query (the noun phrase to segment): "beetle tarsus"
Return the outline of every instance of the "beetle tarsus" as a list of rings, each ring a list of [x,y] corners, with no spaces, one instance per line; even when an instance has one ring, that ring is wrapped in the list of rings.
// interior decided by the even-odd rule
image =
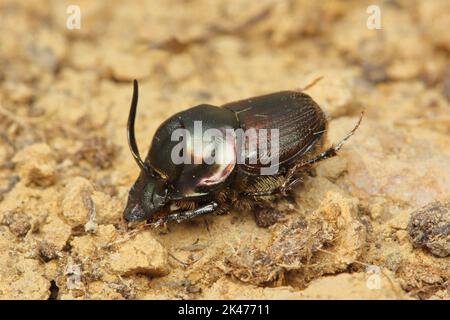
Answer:
[[[359,127],[361,123],[364,113],[364,111],[362,111],[360,115],[360,117],[357,123],[353,129],[335,146],[337,147],[334,147],[335,151],[339,151],[343,145],[356,131]]]
[[[336,156],[338,151],[341,149],[344,144],[356,131],[360,125],[364,114],[362,111],[359,119],[357,123],[351,131],[347,133],[347,135],[335,146],[333,145],[328,149],[321,153],[317,156],[303,163],[302,163],[297,167],[299,168],[305,165],[310,165],[323,160]]]
[[[218,208],[218,204],[216,202],[212,202],[202,207],[191,210],[186,211],[182,211],[170,214],[158,220],[155,224],[157,227],[169,222],[174,221],[178,222],[179,223],[183,221],[193,219],[193,218],[201,215],[208,214],[213,212]]]

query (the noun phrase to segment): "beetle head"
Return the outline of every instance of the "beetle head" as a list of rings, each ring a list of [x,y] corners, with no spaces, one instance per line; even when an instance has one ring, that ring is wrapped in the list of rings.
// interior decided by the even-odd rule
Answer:
[[[124,213],[124,218],[128,221],[138,221],[151,218],[153,214],[161,210],[165,206],[167,197],[167,190],[164,181],[155,176],[142,171],[140,175],[134,184],[129,193],[128,201]]]
[[[228,177],[233,173],[236,161],[236,154],[235,137],[227,138],[226,129],[232,129],[238,126],[237,120],[233,112],[225,109],[209,105],[200,105],[181,112],[162,123],[155,134],[145,162],[141,159],[136,142],[134,128],[138,97],[138,85],[135,79],[134,88],[127,128],[129,146],[132,154],[141,171],[139,176],[130,191],[126,208],[124,212],[124,218],[128,221],[151,219],[165,207],[169,202],[186,199],[198,199],[206,196],[218,190],[231,181]],[[201,137],[202,148],[197,149],[195,143],[200,140],[195,137],[196,131],[196,123],[201,120],[205,131],[214,129],[221,135],[214,138],[205,139]],[[220,163],[206,163],[204,150],[214,150],[215,159],[221,159]],[[181,142],[173,139],[173,134],[178,129],[182,129],[190,134]],[[182,153],[177,161],[173,160],[173,152],[179,146],[183,146]],[[196,163],[197,159],[202,159],[201,163]],[[187,160],[186,163],[178,160]]]
[[[163,208],[165,206],[167,197],[167,191],[164,180],[152,170],[150,166],[144,163],[141,158],[139,152],[135,139],[134,124],[137,106],[138,96],[138,85],[136,80],[134,80],[134,85],[133,96],[128,121],[127,129],[128,141],[131,152],[138,165],[141,169],[141,173],[131,189],[129,195],[126,207],[124,213],[124,218],[128,221],[136,221],[148,219],[156,212]]]

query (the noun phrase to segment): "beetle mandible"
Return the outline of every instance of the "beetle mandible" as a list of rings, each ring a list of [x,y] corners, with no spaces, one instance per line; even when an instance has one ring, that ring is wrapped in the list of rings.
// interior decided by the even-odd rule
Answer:
[[[362,114],[354,128],[337,144],[323,150],[323,142],[327,129],[327,120],[323,111],[313,99],[302,91],[284,91],[228,103],[220,107],[202,104],[177,113],[162,123],[156,131],[146,158],[142,160],[136,143],[134,128],[138,98],[138,83],[134,79],[133,94],[127,126],[128,143],[132,154],[140,169],[140,174],[130,191],[124,214],[125,221],[151,220],[158,225],[172,221],[179,222],[209,213],[224,214],[234,207],[261,208],[258,204],[274,197],[284,194],[297,184],[310,166],[322,160],[335,156],[346,140],[352,136],[361,123]],[[180,128],[189,134],[194,131],[196,123],[201,121],[204,130],[215,129],[220,132],[236,129],[249,130],[257,133],[264,129],[277,129],[278,135],[277,148],[277,171],[269,175],[262,175],[262,154],[256,152],[253,156],[255,161],[250,161],[249,142],[244,142],[244,163],[237,162],[238,149],[236,139],[214,140],[214,146],[220,147],[222,157],[227,161],[219,163],[206,163],[204,149],[196,150],[194,144],[199,139],[194,138],[186,139],[182,153],[184,158],[192,161],[185,163],[176,163],[173,159],[173,150],[180,142],[173,139],[173,133]],[[211,140],[202,140],[201,145],[210,151]],[[269,139],[268,144],[275,143]],[[256,144],[260,143],[257,137]]]

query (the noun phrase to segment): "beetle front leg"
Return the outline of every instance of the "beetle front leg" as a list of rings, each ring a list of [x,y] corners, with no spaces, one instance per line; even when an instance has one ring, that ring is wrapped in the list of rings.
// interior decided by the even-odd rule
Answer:
[[[175,221],[179,223],[186,220],[189,220],[195,217],[206,214],[214,212],[218,207],[218,205],[216,202],[212,202],[202,207],[200,207],[192,210],[182,211],[170,214],[157,220],[155,224],[157,226],[159,226],[163,224],[171,221]]]

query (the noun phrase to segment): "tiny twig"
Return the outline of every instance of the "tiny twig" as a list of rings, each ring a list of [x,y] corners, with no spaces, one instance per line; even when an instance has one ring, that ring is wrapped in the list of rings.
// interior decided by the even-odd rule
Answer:
[[[94,233],[97,229],[96,214],[96,207],[94,202],[90,196],[86,196],[84,199],[84,203],[87,208],[88,208],[89,212],[89,218],[88,222],[84,225],[85,231],[86,232],[90,233],[90,232]]]
[[[305,91],[309,89],[319,82],[319,81],[323,79],[323,76],[320,76],[318,77],[313,80],[308,84],[304,87],[299,90],[300,91]]]

